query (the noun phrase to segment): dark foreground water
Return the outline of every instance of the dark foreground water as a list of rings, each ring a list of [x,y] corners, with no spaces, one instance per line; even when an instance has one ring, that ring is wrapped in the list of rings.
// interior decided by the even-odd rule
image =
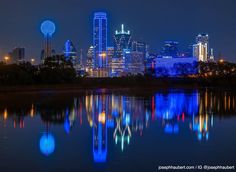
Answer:
[[[146,93],[139,91],[135,93],[98,90],[76,93],[61,93],[47,92],[12,94],[0,94],[0,171],[33,171],[53,171],[57,172],[64,171],[85,171],[89,172],[96,171],[122,171],[134,171],[156,172],[159,165],[236,165],[236,93],[231,91],[207,90],[169,90]]]

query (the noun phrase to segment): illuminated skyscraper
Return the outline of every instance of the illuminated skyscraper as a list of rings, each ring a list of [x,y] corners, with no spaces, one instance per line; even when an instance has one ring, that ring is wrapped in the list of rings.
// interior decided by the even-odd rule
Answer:
[[[143,74],[144,70],[144,61],[143,54],[142,52],[134,51],[129,52],[131,51],[129,50],[125,50],[124,49],[123,54],[125,61],[125,72],[128,74],[132,75]]]
[[[196,43],[197,44],[193,45],[193,56],[197,58],[198,61],[206,61],[208,60],[209,48],[209,38],[208,34],[199,34],[196,38]]]
[[[87,51],[86,65],[85,70],[86,68],[86,71],[91,78],[93,76],[94,62],[94,47],[92,46],[91,45]]]
[[[52,54],[52,46],[51,42],[52,36],[55,32],[56,28],[54,23],[51,21],[48,20],[44,21],[41,25],[41,31],[44,35],[45,42],[44,45],[44,52],[43,54],[44,56],[42,60],[43,62],[46,57],[50,57]]]
[[[131,36],[130,31],[126,31],[124,30],[124,26],[122,23],[121,27],[121,31],[116,31],[114,37],[114,56],[110,61],[110,75],[113,76],[122,76],[124,72],[125,66],[125,59],[123,55],[124,48],[125,49],[131,49]]]
[[[108,62],[109,74],[111,73],[112,67],[111,69],[112,65],[112,60],[114,56],[114,47],[107,47],[107,54]]]
[[[87,68],[92,69],[94,68],[94,47],[92,46],[90,46],[87,52],[87,61],[86,59],[87,66],[86,64]]]
[[[111,71],[110,72],[110,76],[115,77],[119,77],[124,75],[125,65],[125,58],[123,57],[121,58],[112,58],[111,64],[110,67]]]
[[[139,52],[143,53],[143,58],[145,62],[148,57],[149,55],[148,49],[149,49],[148,43],[147,45],[145,42],[138,41],[134,41],[132,42],[131,51],[135,52]]]
[[[122,23],[121,27],[121,31],[116,31],[115,34],[114,39],[115,43],[114,45],[115,57],[118,58],[122,58],[123,54],[123,50],[126,49],[131,49],[131,36],[130,31],[126,31],[124,30],[124,26]]]
[[[212,48],[211,47],[209,59],[212,61],[214,61],[214,53]]]
[[[106,53],[107,49],[107,14],[104,12],[97,12],[94,14],[93,25],[93,39],[94,55],[94,64],[95,68],[106,68],[107,66],[107,57]]]
[[[74,66],[78,64],[79,62],[77,53],[76,49],[73,44],[71,40],[67,40],[65,43],[64,48],[64,55],[66,59],[66,60],[70,60],[73,64]]]

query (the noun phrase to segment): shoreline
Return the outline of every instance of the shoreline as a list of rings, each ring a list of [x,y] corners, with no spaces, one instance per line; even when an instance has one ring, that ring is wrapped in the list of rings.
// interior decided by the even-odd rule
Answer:
[[[36,92],[80,92],[89,91],[100,90],[104,89],[114,91],[126,91],[130,92],[134,91],[151,92],[158,90],[181,89],[191,90],[196,89],[200,90],[208,88],[210,89],[233,90],[235,90],[236,86],[236,78],[215,78],[211,79],[187,78],[160,78],[156,79],[150,78],[94,78],[83,78],[73,83],[51,84],[40,84],[18,85],[0,85],[0,93],[13,93]]]

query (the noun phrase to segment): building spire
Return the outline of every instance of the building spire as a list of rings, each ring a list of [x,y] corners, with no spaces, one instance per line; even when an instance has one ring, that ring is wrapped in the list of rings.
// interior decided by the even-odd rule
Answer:
[[[124,24],[121,25],[121,31],[123,35],[124,32]]]

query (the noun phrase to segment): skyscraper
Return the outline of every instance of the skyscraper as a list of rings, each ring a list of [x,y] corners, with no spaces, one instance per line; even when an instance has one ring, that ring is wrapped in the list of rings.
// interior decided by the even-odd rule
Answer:
[[[124,30],[124,26],[122,23],[121,27],[121,31],[116,31],[115,34],[114,39],[115,43],[114,45],[115,57],[118,58],[122,58],[123,54],[123,50],[126,49],[131,49],[131,36],[130,31],[126,31]]]
[[[213,48],[211,48],[210,53],[209,60],[214,61],[214,55]]]
[[[123,53],[125,54],[123,54],[125,61],[125,72],[128,74],[132,75],[143,74],[144,72],[144,63],[143,54],[142,52],[134,51],[130,52],[129,50],[124,50]]]
[[[93,77],[94,61],[94,47],[92,46],[91,45],[87,51],[86,64],[86,68],[85,66],[86,71],[90,77]]]
[[[107,48],[107,14],[104,12],[97,12],[94,14],[93,25],[93,38],[94,56],[94,64],[95,68],[106,68],[107,66],[107,52],[106,54]]]
[[[107,47],[107,52],[108,64],[109,74],[111,73],[112,67],[111,69],[112,65],[112,60],[114,56],[114,47]]]
[[[67,40],[65,43],[64,48],[64,52],[63,52],[65,57],[67,58],[72,57],[77,57],[77,52],[75,47],[71,40]]]
[[[137,41],[133,41],[132,44],[131,51],[138,52],[144,53],[143,54],[143,58],[145,62],[148,57],[149,51],[148,53],[149,49],[148,51],[149,47],[148,44],[144,43],[146,42]]]
[[[196,44],[193,45],[193,56],[197,58],[198,61],[204,61],[204,62],[208,60],[209,48],[209,38],[208,34],[199,34],[196,38]]]
[[[20,63],[24,61],[25,59],[25,48],[19,47],[15,47],[17,48],[14,48],[10,54],[9,54],[11,58],[10,58],[13,64],[14,63]]]
[[[74,66],[78,64],[79,63],[77,51],[71,40],[67,40],[65,43],[64,48],[64,52],[63,52],[66,59],[66,60],[70,60],[73,64]]]
[[[92,69],[94,68],[94,47],[92,46],[90,46],[87,52],[87,56],[86,65],[87,68]]]
[[[146,43],[139,41],[132,41],[132,51],[145,52],[147,47],[146,48]]]

